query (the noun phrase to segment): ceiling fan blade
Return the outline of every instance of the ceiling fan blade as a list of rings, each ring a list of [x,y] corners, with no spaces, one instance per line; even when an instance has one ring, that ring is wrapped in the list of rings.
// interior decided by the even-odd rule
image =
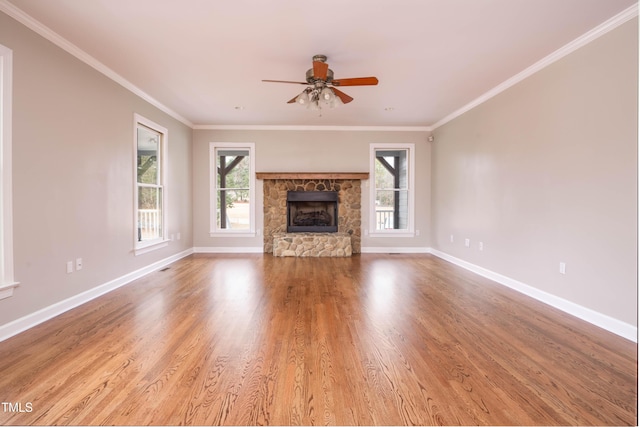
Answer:
[[[359,78],[335,79],[331,83],[332,85],[337,86],[351,86],[372,85],[377,85],[379,80],[375,77],[361,77]]]
[[[334,87],[332,89],[336,96],[338,96],[343,103],[344,104],[351,102],[353,99],[353,98],[343,92],[340,91]]]
[[[317,61],[313,61],[313,74],[315,79],[326,80],[329,66],[328,64],[323,62]]]
[[[287,103],[291,104],[289,103],[296,103],[296,99],[297,99],[299,95],[296,95],[296,96],[287,102]]]
[[[262,80],[262,82],[267,82],[284,83],[299,84],[308,85],[308,83],[306,82],[287,81],[277,80]]]

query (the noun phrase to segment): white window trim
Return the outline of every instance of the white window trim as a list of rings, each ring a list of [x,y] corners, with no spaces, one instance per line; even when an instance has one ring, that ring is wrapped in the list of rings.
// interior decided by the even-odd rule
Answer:
[[[12,187],[12,88],[13,54],[12,50],[0,44],[0,130],[0,160],[2,169],[1,173],[0,218],[0,234],[2,238],[0,260],[0,299],[8,298],[13,295],[13,290],[20,284],[14,280],[13,245]]]
[[[210,171],[209,175],[210,189],[210,237],[256,237],[256,224],[255,212],[256,208],[255,191],[256,182],[255,175],[255,143],[247,142],[210,142],[209,146],[210,162]],[[250,159],[250,181],[249,196],[251,205],[250,208],[250,227],[248,231],[244,230],[218,229],[216,220],[217,204],[217,182],[216,149],[220,148],[248,149]]]
[[[377,238],[380,237],[415,237],[415,144],[411,143],[370,143],[370,179],[369,226],[369,237]],[[390,229],[392,230],[376,230],[375,226],[376,222],[376,215],[375,204],[376,196],[375,173],[375,163],[376,159],[375,152],[378,150],[400,150],[402,149],[408,150],[409,171],[408,182],[408,228],[400,230]]]
[[[164,127],[138,114],[134,114],[133,139],[133,158],[134,162],[133,175],[134,202],[133,217],[133,226],[134,254],[137,256],[168,246],[169,242],[168,235],[168,202],[169,198],[168,189],[168,154],[168,130]],[[161,134],[162,134],[160,168],[162,186],[163,190],[162,195],[162,237],[158,239],[142,242],[138,242],[138,204],[137,149],[137,129],[139,124],[147,127]]]

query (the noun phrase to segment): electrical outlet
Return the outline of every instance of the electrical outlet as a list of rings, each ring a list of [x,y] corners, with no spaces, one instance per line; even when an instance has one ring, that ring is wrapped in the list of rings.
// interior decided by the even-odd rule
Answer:
[[[454,236],[452,233],[450,236],[450,242],[453,243],[454,241]]]
[[[465,247],[470,247],[470,239],[466,238],[465,241]]]
[[[565,273],[566,275],[566,263],[564,262],[560,262],[559,267],[559,273],[564,275]]]
[[[478,246],[480,251],[483,251],[484,246],[483,243],[484,242],[479,242]]]
[[[72,261],[68,261],[66,264],[66,270],[68,274],[73,273],[73,263]]]
[[[76,271],[82,270],[83,266],[83,262],[82,258],[77,258],[76,261]]]
[[[420,230],[415,230],[415,236],[420,236]]]

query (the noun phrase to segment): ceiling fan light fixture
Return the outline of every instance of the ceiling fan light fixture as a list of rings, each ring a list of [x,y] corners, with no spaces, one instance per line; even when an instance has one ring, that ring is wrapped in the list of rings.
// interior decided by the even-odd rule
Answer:
[[[316,111],[322,109],[323,107],[328,108],[334,108],[343,104],[342,100],[337,96],[332,88],[326,86],[322,87],[308,87],[295,98],[296,103],[307,109]]]
[[[307,107],[309,110],[316,111],[320,110],[321,108],[320,104],[316,100],[315,102],[311,102]]]
[[[309,102],[306,106],[307,109],[314,110],[318,110],[321,108],[319,102],[321,97],[321,93],[319,89],[315,88],[309,88],[311,87],[307,88],[309,95]]]
[[[308,106],[310,103],[309,91],[308,89],[310,88],[307,88],[296,97],[296,103],[301,105],[304,106]]]
[[[325,86],[321,91],[320,94],[320,98],[322,103],[332,108],[333,108],[335,103],[335,98],[336,98],[335,94],[331,88]]]

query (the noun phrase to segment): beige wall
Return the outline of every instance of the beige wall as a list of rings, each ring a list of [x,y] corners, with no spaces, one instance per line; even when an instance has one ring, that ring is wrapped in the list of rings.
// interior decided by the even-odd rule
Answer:
[[[194,243],[197,248],[224,247],[249,247],[262,248],[262,235],[252,238],[222,238],[209,236],[209,142],[255,142],[256,172],[369,172],[369,143],[414,143],[416,150],[416,229],[420,230],[420,236],[403,238],[372,238],[365,235],[364,230],[368,228],[368,208],[369,192],[368,181],[363,181],[363,235],[362,244],[363,250],[370,248],[427,248],[430,243],[430,183],[431,145],[427,140],[428,134],[424,132],[327,131],[225,130],[195,130],[193,151],[194,183]],[[263,225],[262,216],[263,204],[262,181],[256,181],[257,227],[261,232]]]
[[[0,43],[13,50],[13,185],[15,278],[21,283],[12,297],[0,301],[0,325],[7,323],[192,247],[191,150],[191,129],[168,116],[7,16],[0,12]],[[132,251],[134,231],[133,206],[133,113],[138,113],[167,128],[169,137],[169,188],[170,194],[169,233],[181,233],[182,240],[171,242],[167,248],[135,257]],[[67,275],[65,262],[83,257],[84,269]]]
[[[617,29],[435,131],[436,143],[428,143],[426,132],[320,131],[255,131],[191,130],[0,12],[0,43],[14,50],[13,160],[15,276],[21,283],[13,297],[0,301],[0,326],[190,248],[262,247],[262,238],[213,238],[209,236],[209,141],[256,143],[256,171],[369,171],[369,143],[414,143],[416,147],[416,227],[422,234],[409,238],[370,238],[363,233],[363,248],[433,248],[636,326],[637,322],[637,19]],[[133,113],[138,113],[169,129],[169,232],[183,235],[166,248],[136,257],[133,253]],[[256,181],[257,229],[262,230],[262,184]],[[67,275],[64,264],[80,256],[84,259],[84,270]],[[368,182],[363,183],[363,229],[368,229]],[[558,274],[559,261],[567,264],[567,275]],[[471,249],[462,245],[465,238],[471,239]],[[484,252],[477,249],[478,241],[484,242]]]
[[[638,22],[636,18],[449,123],[436,129],[433,150],[432,244],[436,249],[632,325],[637,325],[637,166]],[[566,275],[559,274],[559,262],[566,262]],[[464,247],[464,238],[471,239],[471,248]],[[477,250],[479,241],[484,242],[484,251]]]

